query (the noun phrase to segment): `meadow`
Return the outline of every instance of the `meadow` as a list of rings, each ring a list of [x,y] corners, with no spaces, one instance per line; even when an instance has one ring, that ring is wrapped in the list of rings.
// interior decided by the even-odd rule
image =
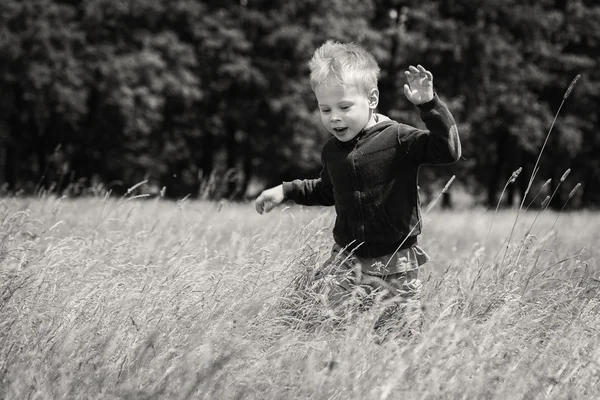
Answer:
[[[432,211],[426,215],[420,243],[433,258],[422,271],[424,324],[421,334],[377,344],[372,327],[374,312],[367,311],[345,324],[332,324],[312,312],[305,296],[311,276],[328,256],[334,213],[330,208],[280,207],[266,215],[258,215],[251,204],[212,203],[186,200],[92,198],[74,199],[41,196],[37,198],[6,198],[0,201],[0,398],[11,399],[297,399],[591,399],[600,397],[600,214],[591,211],[571,212],[500,210]]]

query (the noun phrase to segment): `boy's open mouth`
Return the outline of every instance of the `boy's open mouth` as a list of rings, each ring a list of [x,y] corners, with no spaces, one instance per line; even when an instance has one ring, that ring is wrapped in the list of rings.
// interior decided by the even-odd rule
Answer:
[[[338,134],[342,134],[346,132],[348,128],[333,128],[334,131]]]

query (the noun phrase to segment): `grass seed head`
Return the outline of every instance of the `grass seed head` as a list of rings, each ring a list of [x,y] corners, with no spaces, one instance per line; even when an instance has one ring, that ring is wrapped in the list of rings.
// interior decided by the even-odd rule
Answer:
[[[442,193],[444,193],[448,190],[450,186],[453,182],[455,179],[455,175],[453,175],[450,179],[445,186],[442,191]]]
[[[569,199],[573,197],[576,191],[581,187],[581,183],[577,183],[577,184],[571,191],[568,197]]]
[[[551,183],[552,179],[553,178],[549,178],[542,186],[542,189],[549,185]]]
[[[547,196],[546,197],[542,203],[542,208],[545,208],[548,204],[550,201],[550,197],[549,195]]]
[[[566,100],[569,96],[572,90],[577,83],[580,78],[581,78],[581,74],[577,74],[577,76],[573,79],[566,92],[563,98]]]
[[[560,180],[560,182],[562,182],[567,178],[570,173],[571,169],[570,168],[566,170],[563,174]]]
[[[515,181],[522,171],[522,167],[519,167],[518,169],[513,172],[509,180],[510,183],[514,183]]]

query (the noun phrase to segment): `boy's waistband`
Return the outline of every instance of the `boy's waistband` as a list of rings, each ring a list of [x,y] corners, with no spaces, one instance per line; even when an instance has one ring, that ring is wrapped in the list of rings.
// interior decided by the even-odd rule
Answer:
[[[353,243],[347,246],[344,246],[338,243],[337,244],[341,248],[345,248],[347,252],[351,252],[359,257],[370,258],[380,257],[389,255],[398,250],[404,250],[412,247],[418,244],[417,236],[412,236],[403,241],[391,244],[387,244],[381,245],[377,244],[357,243]]]
[[[424,250],[415,244],[407,248],[401,248],[396,251],[397,248],[384,255],[373,257],[363,257],[355,253],[351,253],[348,248],[344,249],[336,243],[335,243],[332,249],[331,259],[336,258],[345,263],[349,263],[356,266],[360,265],[361,272],[371,275],[379,275],[384,276],[392,274],[404,273],[408,271],[415,270],[430,260],[430,258]]]

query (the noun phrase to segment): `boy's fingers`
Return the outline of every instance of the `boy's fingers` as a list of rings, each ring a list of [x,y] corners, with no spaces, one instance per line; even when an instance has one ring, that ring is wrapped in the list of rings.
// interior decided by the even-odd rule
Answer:
[[[266,203],[264,209],[266,213],[270,212],[275,206],[275,203],[274,203],[270,201],[266,201]]]
[[[408,84],[404,84],[404,92],[407,97],[410,97],[411,93],[411,90]]]
[[[418,67],[418,70],[421,75],[429,79],[429,80],[433,80],[433,77],[431,72],[427,70],[421,65],[420,64],[416,67]]]
[[[263,213],[263,204],[262,195],[255,200],[255,208],[258,213],[261,214]]]

